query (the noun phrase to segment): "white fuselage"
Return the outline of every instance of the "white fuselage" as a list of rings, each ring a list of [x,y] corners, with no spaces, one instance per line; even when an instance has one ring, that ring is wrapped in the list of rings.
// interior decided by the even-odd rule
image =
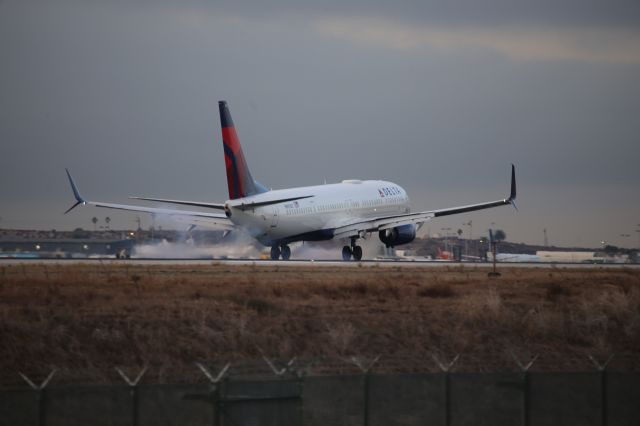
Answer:
[[[271,245],[281,242],[287,243],[302,240],[320,240],[332,238],[334,228],[360,222],[367,219],[409,213],[409,199],[405,190],[398,185],[391,182],[375,180],[348,180],[341,183],[270,191],[245,198],[230,200],[225,203],[228,216],[233,223],[243,228],[265,245]],[[244,204],[259,203],[277,199],[288,199],[298,197],[309,197],[298,200],[246,209],[239,208]]]

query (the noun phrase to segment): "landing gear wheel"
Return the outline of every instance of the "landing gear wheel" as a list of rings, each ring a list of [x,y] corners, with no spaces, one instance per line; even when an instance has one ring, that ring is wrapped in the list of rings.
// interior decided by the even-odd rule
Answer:
[[[281,256],[283,260],[289,260],[291,255],[291,251],[289,246],[288,245],[284,245],[281,249]]]
[[[352,252],[354,260],[359,261],[362,259],[363,252],[361,246],[354,246],[352,250]]]
[[[347,246],[344,246],[342,250],[342,257],[344,261],[349,261],[351,258],[352,254],[351,247]]]
[[[272,261],[273,260],[278,260],[280,256],[280,251],[279,247],[275,246],[271,248],[271,253],[270,253]]]

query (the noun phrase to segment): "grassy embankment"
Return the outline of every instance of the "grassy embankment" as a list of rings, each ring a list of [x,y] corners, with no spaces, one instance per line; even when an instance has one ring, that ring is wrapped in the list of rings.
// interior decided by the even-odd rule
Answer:
[[[351,268],[214,265],[213,266],[30,265],[0,266],[0,382],[11,383],[18,381],[17,370],[41,376],[54,366],[60,370],[57,381],[117,382],[113,367],[126,366],[133,372],[142,365],[149,364],[148,382],[195,380],[199,375],[193,362],[238,363],[261,358],[261,351],[274,358],[327,358],[316,365],[316,372],[339,368],[338,359],[356,355],[372,358],[380,353],[379,371],[437,371],[432,354],[444,360],[461,353],[458,371],[516,370],[511,353],[524,360],[536,354],[541,355],[534,368],[558,370],[590,369],[589,353],[601,359],[617,352],[612,368],[637,369],[640,358],[640,270],[505,269],[501,278],[488,280],[485,269],[433,268],[407,269],[371,267]]]

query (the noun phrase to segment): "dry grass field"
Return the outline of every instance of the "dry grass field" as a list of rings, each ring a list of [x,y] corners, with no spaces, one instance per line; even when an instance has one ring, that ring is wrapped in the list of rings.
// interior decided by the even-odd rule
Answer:
[[[66,265],[0,265],[0,384],[16,383],[18,370],[41,378],[51,368],[58,368],[57,381],[117,382],[114,366],[123,366],[132,373],[143,365],[150,365],[147,382],[187,381],[200,376],[193,362],[248,364],[265,354],[276,359],[317,359],[316,372],[339,368],[340,360],[354,355],[366,357],[380,356],[379,371],[436,371],[433,354],[443,361],[461,353],[457,371],[516,370],[512,355],[524,360],[539,354],[534,369],[561,370],[592,369],[588,354],[602,360],[616,352],[611,368],[638,369],[640,361],[640,270],[627,269],[504,269],[502,278],[487,279],[486,270],[471,267],[431,268],[359,267],[353,268],[213,265],[205,266]]]

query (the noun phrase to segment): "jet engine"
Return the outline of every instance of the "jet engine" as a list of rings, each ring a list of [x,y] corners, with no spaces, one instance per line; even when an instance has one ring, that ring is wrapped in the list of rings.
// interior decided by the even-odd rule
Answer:
[[[408,224],[384,230],[379,231],[379,238],[387,247],[391,247],[399,245],[408,243],[414,240],[416,236],[416,226],[413,224]]]

